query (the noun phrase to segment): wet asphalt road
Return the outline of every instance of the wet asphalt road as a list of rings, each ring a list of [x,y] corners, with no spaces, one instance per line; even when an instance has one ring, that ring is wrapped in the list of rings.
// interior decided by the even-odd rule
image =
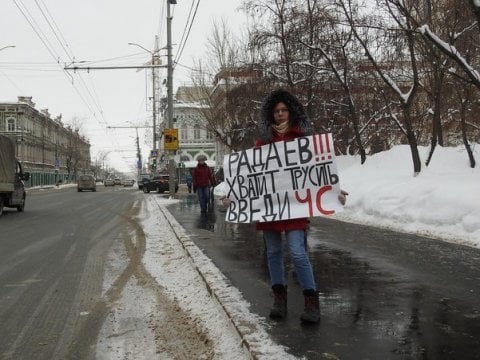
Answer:
[[[253,225],[237,225],[224,223],[224,213],[218,210],[201,215],[196,196],[179,194],[183,202],[168,206],[172,214],[192,236],[193,240],[214,262],[251,304],[251,311],[265,317],[270,327],[268,331],[277,342],[288,347],[293,355],[314,359],[480,359],[480,250],[426,238],[321,218],[312,219],[308,237],[309,249],[320,294],[322,318],[320,324],[311,326],[302,325],[299,320],[303,305],[303,299],[292,267],[287,263],[289,290],[287,320],[273,321],[267,317],[272,300],[261,234],[255,231]]]

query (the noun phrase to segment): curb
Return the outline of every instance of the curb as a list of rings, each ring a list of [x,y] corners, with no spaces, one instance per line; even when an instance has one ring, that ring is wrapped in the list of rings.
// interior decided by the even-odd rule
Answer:
[[[273,342],[268,334],[265,330],[265,320],[258,315],[251,313],[249,308],[250,304],[244,299],[240,291],[232,285],[229,280],[198,247],[191,239],[184,228],[183,228],[165,207],[157,202],[158,207],[166,219],[187,255],[191,260],[196,270],[202,279],[208,291],[212,297],[221,307],[237,332],[241,340],[241,344],[246,348],[249,353],[251,358],[256,360],[265,359],[298,359],[288,353],[286,347]],[[212,271],[212,266],[217,271]]]

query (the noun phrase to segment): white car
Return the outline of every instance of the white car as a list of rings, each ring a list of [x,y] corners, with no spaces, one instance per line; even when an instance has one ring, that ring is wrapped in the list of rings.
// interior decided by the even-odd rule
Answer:
[[[109,178],[110,179],[105,179],[104,182],[104,186],[115,186],[115,184],[114,180]]]
[[[123,182],[123,186],[125,187],[129,187],[134,185],[135,181],[136,180],[130,179],[125,179]]]

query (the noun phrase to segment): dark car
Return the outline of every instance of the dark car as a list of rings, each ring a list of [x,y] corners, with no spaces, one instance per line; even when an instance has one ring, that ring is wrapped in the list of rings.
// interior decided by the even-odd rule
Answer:
[[[144,193],[148,193],[151,191],[155,191],[159,193],[162,193],[166,191],[169,191],[169,175],[162,175],[158,176],[155,176],[151,179],[144,179],[143,182],[143,186],[142,188]],[[175,179],[175,192],[179,191],[178,190],[178,183]]]
[[[115,186],[115,183],[113,179],[109,178],[108,178],[104,180],[104,184],[105,188],[107,186]]]
[[[139,175],[137,180],[138,188],[139,190],[143,190],[143,183],[150,180],[150,174],[148,173],[143,173]]]

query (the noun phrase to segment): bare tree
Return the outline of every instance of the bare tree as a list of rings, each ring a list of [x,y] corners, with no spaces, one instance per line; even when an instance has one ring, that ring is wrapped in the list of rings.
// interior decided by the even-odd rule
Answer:
[[[456,91],[458,98],[457,104],[459,109],[460,119],[461,138],[466,148],[470,164],[474,168],[475,162],[468,139],[467,120],[468,109],[474,100],[471,94],[470,84],[473,84],[480,91],[480,75],[478,70],[480,54],[478,48],[478,30],[479,8],[476,1],[470,1],[472,13],[457,10],[463,7],[463,1],[453,0],[445,2],[437,12],[443,15],[441,26],[436,27],[434,23],[424,21],[417,24],[419,31],[424,35],[425,41],[445,56],[443,62],[449,62],[455,64],[462,73],[458,73],[449,66],[448,70],[454,81],[452,83],[461,88]]]
[[[66,145],[65,152],[66,166],[68,179],[71,179],[77,176],[78,171],[80,165],[86,161],[84,153],[82,137],[80,133],[82,120],[80,118],[74,117],[67,126],[71,133],[68,138],[68,142]]]
[[[202,69],[200,61],[197,65],[195,76],[191,76],[196,90],[201,92],[201,101],[203,105],[198,110],[206,121],[205,128],[210,132],[223,144],[230,149],[236,151],[252,146],[255,135],[256,121],[255,122],[259,99],[263,98],[265,83],[263,76],[263,69],[254,62],[254,55],[250,53],[245,41],[233,36],[226,22],[222,21],[221,23],[215,23],[208,41],[208,62],[210,66],[206,69]]]
[[[459,99],[460,105],[460,113],[461,129],[462,139],[467,152],[468,157],[471,168],[475,168],[476,164],[475,157],[473,156],[473,152],[467,137],[467,114],[469,110],[470,106],[472,102],[472,98],[475,91],[472,88],[472,86],[466,86],[466,87],[458,89],[457,92]]]
[[[318,8],[326,21],[323,22],[324,26],[320,29],[315,29],[322,35],[314,37],[310,35],[307,42],[300,40],[309,50],[319,52],[327,64],[323,66],[314,65],[311,61],[306,64],[317,72],[326,70],[327,67],[333,74],[340,87],[343,92],[343,101],[346,105],[345,107],[354,131],[354,136],[360,155],[362,165],[366,159],[366,154],[361,140],[359,122],[359,114],[353,94],[352,89],[354,75],[355,71],[353,63],[357,50],[354,45],[352,29],[342,25],[339,19],[335,15],[329,16],[325,16],[329,11],[323,6]],[[312,22],[313,12],[309,1],[308,22]]]
[[[307,48],[301,43],[301,39],[308,44],[314,44],[324,21],[319,0],[309,0],[305,1],[297,0],[244,0],[244,10],[255,19],[250,34],[250,44],[253,50],[262,53],[262,63],[266,76],[274,86],[287,88],[293,92],[300,98],[306,109],[307,115],[315,124],[321,101],[317,95],[321,88],[322,83],[317,80],[317,70],[310,64],[317,65],[321,60],[321,56],[313,48]]]
[[[382,0],[385,19],[380,15],[375,18],[381,22],[360,23],[351,0],[337,0],[337,4],[344,14],[352,30],[355,37],[361,45],[367,57],[380,77],[396,96],[400,105],[402,122],[402,130],[405,134],[410,147],[415,175],[421,171],[421,164],[416,137],[413,124],[414,117],[413,108],[419,85],[419,78],[415,48],[415,36],[410,19],[403,14],[401,10],[396,7],[395,0]],[[377,36],[374,41],[368,36],[371,29],[375,30]],[[393,50],[396,61],[387,56]],[[384,40],[388,42],[387,46],[381,46]],[[382,38],[378,37],[382,28],[383,30]],[[396,43],[396,47],[391,45]],[[401,63],[402,67],[398,67]]]

